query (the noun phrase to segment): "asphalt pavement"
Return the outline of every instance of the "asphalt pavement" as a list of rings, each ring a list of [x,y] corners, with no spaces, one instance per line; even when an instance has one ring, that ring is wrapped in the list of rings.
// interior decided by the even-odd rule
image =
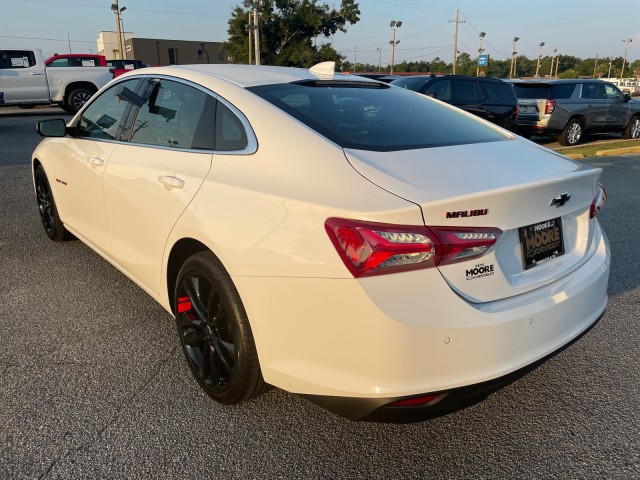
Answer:
[[[636,213],[640,204],[640,156],[603,157],[584,161],[602,168],[609,201],[599,216],[610,239],[612,254],[609,306],[601,320],[587,335],[526,376],[466,410],[425,422],[401,425],[351,422],[336,416],[295,395],[277,389],[241,406],[227,407],[216,404],[203,394],[191,377],[180,349],[172,318],[145,293],[81,242],[52,243],[43,233],[31,184],[29,158],[38,138],[32,128],[36,117],[63,116],[56,112],[4,115],[0,108],[0,376],[0,479],[65,478],[187,478],[566,478],[623,479],[640,478],[640,274],[640,220]]]

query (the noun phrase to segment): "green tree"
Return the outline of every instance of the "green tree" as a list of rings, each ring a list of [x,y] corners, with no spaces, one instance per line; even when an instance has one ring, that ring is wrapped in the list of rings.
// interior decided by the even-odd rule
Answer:
[[[318,37],[328,38],[338,31],[346,32],[346,24],[355,24],[359,19],[360,12],[356,0],[341,0],[339,10],[317,0],[265,0],[259,10],[260,15],[259,24],[261,63],[269,65],[309,67],[318,62],[332,60],[340,64],[344,58],[328,43],[317,44]],[[237,6],[232,12],[228,25],[228,39],[225,46],[234,63],[248,63],[249,56],[248,23],[248,11]]]

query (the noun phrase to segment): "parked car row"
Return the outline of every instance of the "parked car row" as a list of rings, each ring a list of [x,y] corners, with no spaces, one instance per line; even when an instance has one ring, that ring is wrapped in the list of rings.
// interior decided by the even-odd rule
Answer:
[[[556,135],[560,144],[570,146],[578,144],[587,133],[622,133],[623,137],[629,139],[640,139],[640,102],[632,101],[629,93],[624,93],[611,83],[593,79],[551,80],[526,80],[506,81],[490,78],[449,75],[415,75],[395,78],[390,84],[421,93],[458,107],[509,130],[516,132],[527,138],[533,135]]]

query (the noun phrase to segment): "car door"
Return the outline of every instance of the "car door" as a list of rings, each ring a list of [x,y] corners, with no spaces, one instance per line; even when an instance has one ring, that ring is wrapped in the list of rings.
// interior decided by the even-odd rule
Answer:
[[[104,174],[104,196],[111,233],[111,245],[110,258],[150,290],[159,293],[161,284],[160,275],[162,260],[167,239],[175,223],[198,191],[210,169],[213,149],[216,100],[212,95],[193,85],[158,77],[147,82],[143,96],[147,101],[131,115],[129,143],[118,144],[110,158]]]
[[[625,100],[624,94],[617,88],[610,84],[604,84],[605,96],[608,104],[607,107],[605,130],[621,131],[628,123],[630,115],[630,106],[629,102]]]
[[[44,65],[40,64],[36,64],[36,58],[33,51],[9,50],[0,50],[0,84],[5,95],[5,101],[8,103],[32,103],[45,102],[49,100],[49,90]]]
[[[122,124],[132,105],[123,99],[128,96],[124,92],[135,92],[141,83],[140,79],[132,79],[115,84],[94,98],[70,129],[71,139],[58,147],[61,151],[59,157],[64,159],[56,162],[54,166],[55,183],[54,187],[61,219],[74,231],[103,252],[107,252],[110,247],[110,235],[103,196],[102,177],[110,157],[121,136]]]
[[[452,81],[453,92],[451,100],[449,103],[480,117],[489,120],[484,103],[485,98],[474,79],[456,79]]]
[[[604,84],[600,83],[583,83],[581,94],[581,106],[576,113],[583,113],[585,120],[585,130],[592,131],[601,131],[604,127],[606,120],[608,102],[605,97]]]

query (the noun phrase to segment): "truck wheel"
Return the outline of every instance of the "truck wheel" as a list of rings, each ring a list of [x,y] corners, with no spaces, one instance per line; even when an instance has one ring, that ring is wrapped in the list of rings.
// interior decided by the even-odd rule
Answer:
[[[91,97],[95,92],[87,88],[82,87],[74,90],[68,95],[66,103],[67,110],[71,113],[76,113]]]

